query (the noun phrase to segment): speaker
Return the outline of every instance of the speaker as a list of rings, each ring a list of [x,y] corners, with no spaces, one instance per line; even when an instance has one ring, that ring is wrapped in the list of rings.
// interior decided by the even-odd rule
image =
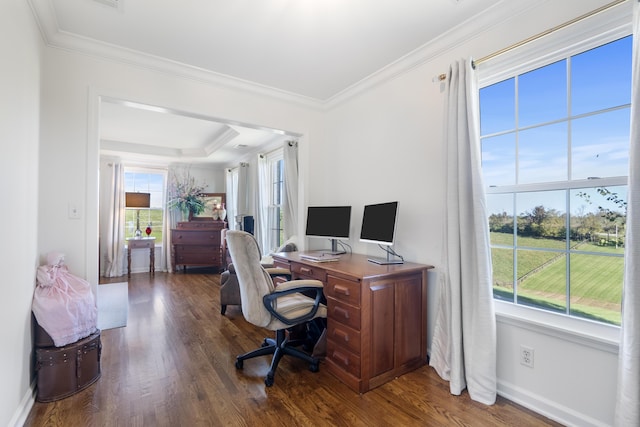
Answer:
[[[243,219],[243,230],[251,234],[254,234],[254,217],[252,216],[245,216]]]

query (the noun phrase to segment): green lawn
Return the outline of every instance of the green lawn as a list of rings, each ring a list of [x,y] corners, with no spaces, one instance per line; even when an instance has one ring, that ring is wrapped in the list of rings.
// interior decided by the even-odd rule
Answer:
[[[620,324],[620,308],[624,263],[623,257],[617,257],[580,254],[570,254],[571,294],[571,311],[573,315],[584,317],[615,324]],[[566,312],[566,257],[564,253],[527,250],[518,250],[517,276],[519,281],[518,290],[519,303],[562,312]],[[498,297],[513,301],[513,249],[492,248],[494,279],[494,292]],[[542,248],[564,248],[565,242],[549,239],[520,238],[519,245]],[[623,254],[623,248],[607,247],[583,243],[577,248],[582,251]],[[491,233],[491,243],[512,244],[513,240],[512,235],[503,233]]]
[[[140,227],[143,236],[146,236],[145,230],[148,224],[151,224],[152,232],[150,236],[152,237],[156,237],[156,243],[162,242],[163,233],[163,212],[159,209],[150,209],[148,210],[144,209],[140,211]],[[125,209],[125,237],[128,238],[134,236],[136,225],[136,213],[134,209]]]

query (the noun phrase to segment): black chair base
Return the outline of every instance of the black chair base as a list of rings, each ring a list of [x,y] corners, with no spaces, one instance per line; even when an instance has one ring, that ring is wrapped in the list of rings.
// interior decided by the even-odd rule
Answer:
[[[276,339],[266,338],[260,348],[244,354],[237,356],[235,365],[237,369],[242,369],[244,360],[265,355],[273,354],[273,357],[270,368],[265,379],[265,385],[269,387],[273,385],[275,372],[280,361],[284,355],[290,355],[304,360],[310,364],[309,369],[312,372],[319,372],[319,360],[300,350],[296,347],[303,344],[305,340],[288,340],[286,334],[286,330],[278,330],[276,333]]]

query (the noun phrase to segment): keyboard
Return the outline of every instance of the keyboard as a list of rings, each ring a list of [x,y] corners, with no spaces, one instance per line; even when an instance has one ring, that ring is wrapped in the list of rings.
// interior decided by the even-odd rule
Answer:
[[[327,254],[323,253],[317,253],[313,254],[300,254],[300,258],[316,262],[326,262],[337,261],[341,258],[340,257],[336,255]]]

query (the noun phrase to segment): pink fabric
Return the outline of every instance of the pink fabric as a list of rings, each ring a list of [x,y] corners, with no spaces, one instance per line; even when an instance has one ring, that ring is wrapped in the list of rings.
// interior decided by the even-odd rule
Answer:
[[[88,282],[69,273],[64,261],[64,255],[59,253],[52,253],[47,256],[48,265],[39,267],[36,276],[37,284],[34,294],[32,309],[36,319],[40,325],[53,339],[55,346],[60,347],[76,341],[87,336],[96,331],[97,323],[97,310],[96,303]]]

